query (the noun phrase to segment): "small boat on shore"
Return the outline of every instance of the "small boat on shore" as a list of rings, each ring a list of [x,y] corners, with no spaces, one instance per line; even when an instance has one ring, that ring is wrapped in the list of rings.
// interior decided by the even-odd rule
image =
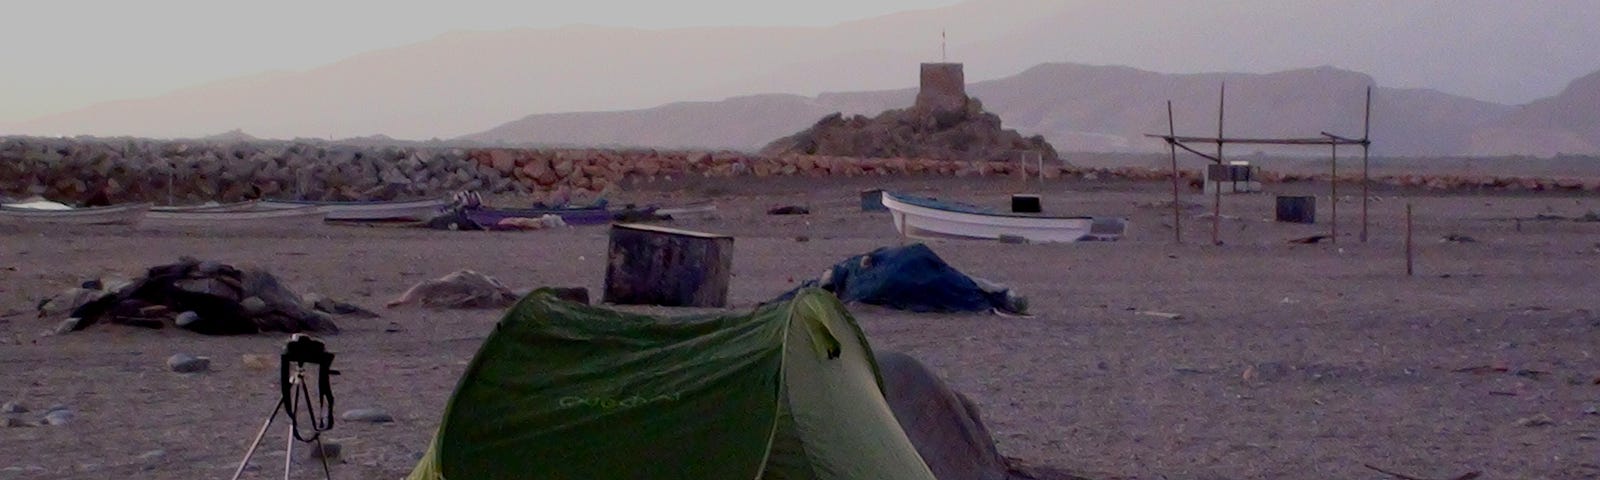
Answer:
[[[687,217],[701,215],[708,215],[716,212],[716,205],[711,202],[699,202],[681,206],[656,209],[656,214],[675,217]]]
[[[973,206],[941,201],[933,199],[883,192],[882,201],[884,206],[890,210],[895,229],[904,236],[915,238],[956,238],[998,240],[1002,237],[1019,237],[1033,243],[1067,243],[1080,241],[1091,234],[1095,219],[1087,216],[1058,217],[1038,215],[993,212]]]
[[[0,205],[0,223],[56,225],[138,225],[149,211],[151,203],[139,203],[98,207],[61,209],[57,208],[30,208],[22,206],[27,204]]]
[[[244,202],[226,203],[207,202],[206,204],[194,205],[172,206],[156,206],[151,208],[151,213],[158,212],[241,212],[257,210],[261,209],[256,201],[242,201]]]
[[[262,200],[256,205],[260,209],[287,209],[311,206],[320,207],[326,214],[326,220],[333,221],[366,222],[399,221],[426,221],[441,212],[451,204],[450,200],[442,198],[402,201],[388,201],[370,202],[366,201],[348,202],[334,202],[283,200]]]
[[[311,206],[293,208],[268,209],[241,211],[152,211],[146,214],[142,227],[181,229],[225,229],[229,230],[252,229],[274,230],[278,229],[297,230],[316,228],[321,226],[327,214],[321,207]]]

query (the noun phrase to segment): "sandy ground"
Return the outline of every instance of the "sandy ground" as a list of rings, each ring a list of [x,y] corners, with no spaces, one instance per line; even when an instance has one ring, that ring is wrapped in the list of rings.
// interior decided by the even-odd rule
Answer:
[[[1339,245],[1290,245],[1285,239],[1323,232],[1327,221],[1314,226],[1271,223],[1271,195],[1225,197],[1222,246],[1200,245],[1210,234],[1210,222],[1185,213],[1185,245],[1172,244],[1170,212],[1142,205],[1165,200],[1167,185],[1067,182],[1040,187],[1050,212],[1130,216],[1135,229],[1124,242],[1023,246],[944,241],[930,243],[939,254],[971,275],[1011,284],[1031,296],[1036,316],[914,315],[865,306],[852,307],[876,347],[910,352],[978,402],[1004,454],[1101,478],[1388,478],[1363,463],[1427,478],[1446,478],[1481,469],[1485,478],[1600,478],[1600,416],[1584,412],[1600,405],[1600,315],[1594,290],[1600,265],[1600,223],[1511,221],[1544,212],[1573,216],[1600,207],[1600,199],[1568,196],[1442,196],[1409,198],[1416,208],[1417,275],[1406,278],[1402,257],[1403,193],[1374,192],[1370,243],[1357,243],[1359,200],[1344,202]],[[299,291],[326,294],[376,309],[417,281],[462,269],[479,270],[515,286],[580,285],[598,293],[604,276],[605,226],[525,233],[450,232],[351,227],[267,235],[191,234],[110,228],[0,233],[0,400],[18,400],[34,411],[17,417],[35,421],[53,403],[77,412],[67,426],[0,428],[0,478],[226,478],[275,400],[276,372],[245,367],[241,354],[276,354],[285,337],[273,335],[226,338],[108,326],[62,336],[45,336],[55,322],[35,319],[32,305],[45,296],[109,272],[129,276],[182,255],[269,266]],[[720,209],[714,218],[678,220],[676,226],[737,235],[732,301],[743,309],[786,290],[847,255],[898,242],[886,215],[859,212],[857,190],[877,185],[1000,206],[1016,184],[997,179],[876,180],[827,183],[799,180],[638,186],[628,200],[678,202],[713,197]],[[383,319],[342,319],[345,333],[326,339],[337,353],[339,409],[380,406],[398,419],[388,424],[341,423],[328,436],[346,447],[334,478],[394,479],[408,473],[428,440],[460,372],[499,315],[492,311],[381,310]],[[283,435],[275,428],[248,479],[281,476]],[[169,372],[163,361],[177,351],[212,357],[213,372],[188,375]],[[775,217],[761,212],[779,204],[809,204],[814,215]],[[299,446],[294,454],[300,479],[314,475]],[[1449,232],[1472,236],[1476,243],[1440,242]],[[1457,372],[1475,366],[1505,367],[1505,372]],[[1182,314],[1177,320],[1139,314],[1147,310]]]

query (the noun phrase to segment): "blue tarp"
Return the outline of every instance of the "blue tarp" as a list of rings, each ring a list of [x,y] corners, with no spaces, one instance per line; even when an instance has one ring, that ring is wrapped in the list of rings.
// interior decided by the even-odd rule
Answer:
[[[801,288],[815,286],[833,292],[841,301],[863,303],[916,312],[969,312],[996,309],[1017,313],[1026,309],[1025,302],[1008,290],[977,281],[952,267],[925,245],[918,243],[905,246],[879,248],[870,253],[851,257],[833,266],[818,279],[806,282]],[[788,299],[798,288],[774,300]]]

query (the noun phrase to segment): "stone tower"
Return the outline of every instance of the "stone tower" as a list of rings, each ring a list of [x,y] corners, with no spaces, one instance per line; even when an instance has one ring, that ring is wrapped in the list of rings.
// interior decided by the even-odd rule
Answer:
[[[920,89],[916,99],[914,108],[918,110],[937,112],[953,112],[965,110],[968,97],[965,92],[963,67],[962,63],[921,63]]]

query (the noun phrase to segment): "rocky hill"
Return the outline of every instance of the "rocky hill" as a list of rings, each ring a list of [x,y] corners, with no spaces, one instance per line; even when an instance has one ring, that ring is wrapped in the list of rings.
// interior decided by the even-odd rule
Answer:
[[[1600,71],[1573,81],[1560,94],[1528,104],[1474,131],[1467,142],[1467,153],[1474,155],[1530,155],[1546,157],[1564,154],[1600,155]]]
[[[871,158],[913,158],[972,161],[1016,161],[1020,152],[1038,152],[1042,160],[1054,164],[1059,160],[1055,149],[1041,136],[1025,137],[1013,130],[1003,129],[1000,117],[985,111],[980,100],[967,99],[962,108],[944,112],[916,107],[886,111],[872,118],[860,115],[847,117],[837,113],[825,117],[810,128],[793,135],[776,140],[761,150],[764,156],[811,155]]]

